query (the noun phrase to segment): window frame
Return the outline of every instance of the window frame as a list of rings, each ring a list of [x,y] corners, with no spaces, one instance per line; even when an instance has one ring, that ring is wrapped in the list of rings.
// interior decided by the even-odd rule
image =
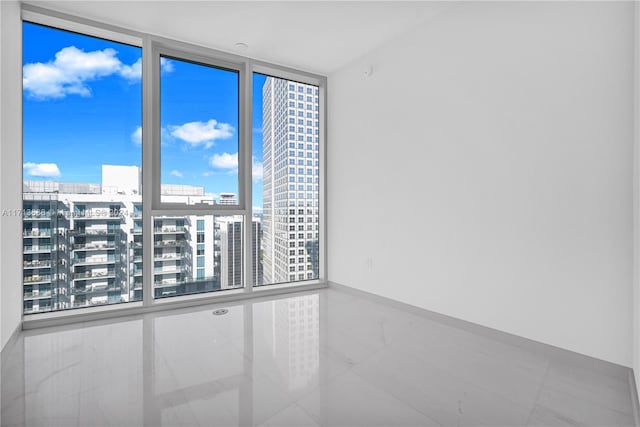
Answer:
[[[150,37],[149,43],[152,52],[150,72],[152,85],[151,104],[153,115],[149,126],[145,127],[144,119],[142,124],[143,146],[145,130],[151,134],[152,153],[151,166],[154,173],[149,187],[152,192],[152,208],[153,212],[170,211],[188,211],[195,215],[200,214],[213,215],[244,210],[246,205],[246,198],[244,182],[248,171],[246,160],[247,139],[246,130],[247,112],[242,105],[247,93],[246,63],[231,60],[214,55],[205,48],[180,46],[175,43],[158,40],[154,37]],[[163,55],[170,58],[225,70],[233,71],[238,73],[238,191],[238,205],[222,205],[174,203],[162,202],[161,189],[161,107],[160,103],[161,91],[160,86],[161,72],[160,61]],[[145,48],[143,44],[143,57]],[[143,98],[143,111],[145,106]],[[145,66],[143,59],[143,70]],[[248,166],[252,167],[249,161]]]
[[[142,199],[143,291],[142,300],[127,303],[42,313],[25,314],[22,309],[23,327],[27,329],[135,314],[172,308],[239,300],[254,296],[275,295],[299,289],[310,290],[327,287],[326,167],[327,91],[327,77],[218,50],[116,26],[32,5],[21,4],[21,20],[72,32],[142,47]],[[153,277],[153,217],[168,215],[242,215],[246,224],[251,224],[253,216],[252,193],[252,94],[254,73],[316,86],[319,100],[318,114],[319,128],[319,247],[319,276],[315,279],[258,286],[252,284],[252,274],[243,274],[243,287],[238,289],[176,296],[158,299],[154,298]],[[239,72],[238,205],[192,205],[161,202],[160,155],[160,55]],[[253,226],[244,226],[243,231],[243,271],[253,272],[252,242]],[[16,250],[21,251],[22,241],[16,243]]]

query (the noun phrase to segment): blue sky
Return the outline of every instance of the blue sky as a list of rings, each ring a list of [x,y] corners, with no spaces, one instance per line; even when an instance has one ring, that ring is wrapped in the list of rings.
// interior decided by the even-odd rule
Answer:
[[[141,165],[140,129],[142,114],[141,107],[140,48],[28,23],[23,23],[24,153],[24,179],[40,179],[83,182],[100,182],[102,164]],[[238,75],[233,72],[167,58],[162,61],[161,84],[161,116],[162,138],[161,165],[162,183],[195,185],[204,186],[208,193],[237,192],[238,112]],[[254,75],[253,120],[254,206],[262,206],[262,87],[266,76]]]

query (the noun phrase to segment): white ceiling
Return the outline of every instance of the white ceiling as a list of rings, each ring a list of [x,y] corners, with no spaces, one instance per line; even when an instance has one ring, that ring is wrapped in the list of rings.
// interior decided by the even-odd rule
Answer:
[[[385,42],[414,27],[439,13],[452,3],[388,1],[284,1],[279,2],[261,1],[72,1],[29,1],[27,3],[127,28],[240,54],[246,56],[321,74],[328,74]],[[250,45],[246,51],[239,52],[235,46],[238,41]]]

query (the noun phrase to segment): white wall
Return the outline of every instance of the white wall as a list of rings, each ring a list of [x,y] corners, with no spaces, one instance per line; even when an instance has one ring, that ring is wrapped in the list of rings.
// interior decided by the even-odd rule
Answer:
[[[634,16],[634,30],[635,53],[634,64],[635,68],[634,75],[634,93],[635,97],[634,110],[634,152],[633,156],[634,164],[633,189],[634,203],[633,207],[634,211],[634,257],[633,262],[634,267],[633,288],[633,337],[632,341],[633,345],[633,366],[635,377],[636,385],[640,386],[640,282],[640,166],[640,120],[637,119],[640,113],[640,5],[636,2],[634,2],[635,11]]]
[[[2,144],[3,136],[3,128],[2,124],[3,120],[3,105],[2,101],[3,89],[3,65],[5,62],[2,52],[4,52],[3,46],[3,42],[6,38],[3,29],[5,28],[3,20],[3,16],[4,16],[2,3],[0,3],[0,144]],[[2,323],[2,302],[0,299],[0,337],[1,339]],[[4,347],[4,343],[0,338],[0,350]],[[2,258],[2,248],[0,244],[0,261]],[[0,264],[0,276],[3,269],[1,262]],[[0,186],[1,188],[2,178],[0,173]],[[0,223],[0,239],[1,237],[1,222]],[[1,281],[0,283],[0,298],[1,296]],[[3,159],[0,155],[0,161]],[[1,215],[0,220],[1,221]]]
[[[633,195],[633,98],[634,16],[632,3],[548,2],[498,3],[463,3],[329,76],[328,134],[329,280],[494,328],[627,366],[632,365]],[[365,78],[362,72],[364,64],[373,65],[373,76]]]
[[[0,335],[0,349],[4,346],[21,322],[22,304],[22,224],[21,217],[11,212],[22,208],[22,162],[21,151],[22,107],[21,92],[22,60],[20,7],[17,1],[0,1],[0,171],[0,261]]]

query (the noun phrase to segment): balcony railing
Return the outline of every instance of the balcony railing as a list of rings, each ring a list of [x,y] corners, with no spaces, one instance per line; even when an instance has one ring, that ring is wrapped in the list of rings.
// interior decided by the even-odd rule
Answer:
[[[75,259],[74,262],[75,265],[80,265],[101,264],[108,264],[115,263],[116,261],[115,257],[108,257],[104,256],[106,257],[99,257],[83,258]]]
[[[83,219],[87,220],[96,219],[100,220],[109,219],[123,219],[124,217],[120,213],[112,211],[99,209],[93,210],[79,210],[73,212],[73,219]]]
[[[181,273],[185,271],[185,267],[180,266],[182,267],[176,267],[172,269],[154,268],[154,274],[172,274]]]
[[[44,231],[35,231],[31,230],[29,231],[23,231],[23,236],[26,237],[36,237],[47,238],[51,237],[51,232],[50,230]]]
[[[44,220],[50,220],[51,218],[51,213],[49,212],[44,212],[32,211],[34,212],[25,211],[23,217],[23,218],[27,219]]]
[[[69,234],[73,236],[103,236],[112,235],[116,233],[116,230],[102,230],[104,229],[96,230],[90,230],[83,229],[79,230],[70,230]]]
[[[45,260],[34,260],[32,261],[24,261],[23,263],[23,267],[26,268],[47,268],[51,267],[51,261]]]
[[[162,240],[160,241],[155,241],[154,244],[155,247],[159,247],[178,246],[184,246],[187,244],[187,240]]]
[[[23,248],[23,252],[27,253],[34,252],[44,252],[53,250],[51,245],[40,245],[38,246],[24,246]]]
[[[80,279],[104,278],[111,278],[115,277],[115,271],[108,271],[106,272],[82,272],[74,273],[73,275],[73,280]]]
[[[23,279],[24,283],[48,282],[49,282],[53,279],[51,275],[32,275],[30,276],[25,276]]]
[[[91,243],[89,244],[74,244],[73,247],[74,250],[96,250],[111,249],[115,249],[116,246],[115,243]]]
[[[48,291],[30,292],[24,292],[23,297],[25,299],[47,298],[52,296],[52,291],[50,290],[46,290]]]
[[[93,284],[95,285],[91,285],[82,287],[74,287],[73,290],[75,294],[84,294],[94,292],[105,292],[109,290],[109,288],[108,284]]]
[[[154,233],[184,233],[186,229],[185,228],[184,226],[172,226],[174,227],[168,226],[164,226],[166,227],[158,227],[154,228]]]
[[[176,281],[166,280],[158,280],[153,282],[155,287],[174,286],[178,286],[182,283]]]
[[[154,261],[171,260],[176,260],[183,259],[185,255],[181,254],[178,254],[173,253],[169,254],[158,254],[154,256]]]

